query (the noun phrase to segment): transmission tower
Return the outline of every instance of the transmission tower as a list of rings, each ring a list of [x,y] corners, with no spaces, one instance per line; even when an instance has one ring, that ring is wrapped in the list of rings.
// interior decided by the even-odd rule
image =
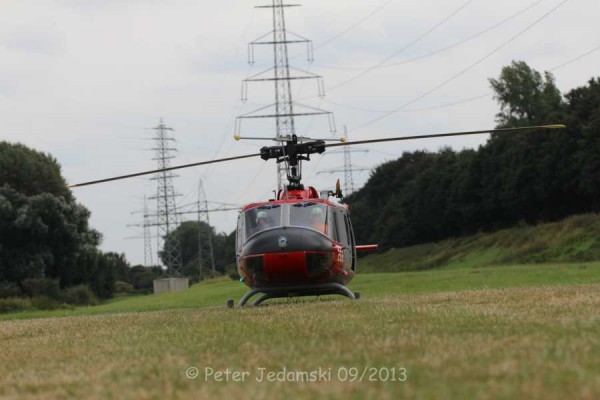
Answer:
[[[197,206],[198,222],[205,222],[209,229],[208,234],[209,254],[211,263],[212,275],[214,276],[216,272],[215,268],[211,229],[209,215],[210,211],[208,208],[208,203],[204,189],[202,180],[200,178],[198,188],[198,202]],[[199,279],[202,279],[203,275],[202,234],[201,224],[199,224],[198,239],[199,275]]]
[[[149,212],[147,198],[148,197],[144,196],[143,222],[144,242],[144,266],[155,266],[154,262],[151,241],[152,239],[150,231],[151,223],[149,219]]]
[[[236,122],[236,135],[240,135],[241,123],[242,119],[267,118],[274,118],[276,127],[274,140],[281,142],[289,140],[296,134],[295,117],[325,115],[329,116],[329,125],[331,133],[335,132],[335,123],[332,113],[321,109],[293,102],[291,81],[311,79],[316,80],[319,97],[324,97],[324,86],[322,77],[313,73],[289,66],[288,44],[307,44],[307,62],[313,62],[313,49],[312,42],[306,38],[286,30],[285,15],[285,8],[299,6],[298,4],[284,4],[283,0],[272,0],[272,4],[255,7],[262,9],[271,9],[273,17],[273,30],[268,32],[249,44],[248,63],[254,64],[254,47],[258,45],[272,45],[274,53],[274,66],[243,81],[242,92],[242,101],[246,101],[248,93],[248,82],[263,82],[270,81],[274,82],[275,92],[275,103],[269,105],[239,116]],[[277,183],[278,189],[282,189],[286,179],[286,167],[281,163],[277,163]],[[291,69],[295,74],[289,73]]]
[[[150,198],[157,201],[157,218],[156,222],[158,233],[158,242],[162,236],[164,242],[163,249],[165,262],[168,275],[179,275],[181,271],[181,254],[178,238],[172,238],[172,240],[164,240],[178,227],[178,219],[176,211],[176,199],[177,195],[174,189],[173,180],[176,176],[170,171],[162,171],[157,174],[157,176],[151,179],[157,181],[157,195]],[[161,118],[159,125],[153,128],[155,132],[155,149],[155,159],[158,164],[158,169],[165,169],[170,167],[171,163],[171,159],[176,158],[171,154],[177,150],[173,147],[171,147],[175,140],[170,134],[174,129],[166,126]]]
[[[320,171],[316,174],[329,173],[344,172],[344,192],[346,196],[347,196],[354,192],[355,188],[353,178],[353,172],[360,171],[370,170],[369,168],[363,167],[354,167],[352,163],[351,157],[351,153],[368,153],[369,150],[363,149],[350,149],[350,146],[344,146],[341,151],[332,151],[325,154],[338,154],[343,153],[344,157],[344,164],[343,168],[336,168],[328,170]],[[346,140],[348,140],[348,135],[346,127],[344,127]]]
[[[157,226],[156,222],[150,219],[151,216],[156,216],[156,214],[152,215],[149,214],[148,201],[147,195],[143,197],[143,209],[131,212],[131,214],[142,214],[142,222],[138,224],[127,224],[127,227],[143,228],[143,232],[141,236],[131,236],[124,239],[144,239],[144,266],[155,266],[152,248],[152,239],[154,238],[151,232],[151,227]]]

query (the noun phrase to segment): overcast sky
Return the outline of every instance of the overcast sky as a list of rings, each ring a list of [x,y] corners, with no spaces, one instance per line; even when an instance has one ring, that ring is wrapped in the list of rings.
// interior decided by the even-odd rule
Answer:
[[[69,183],[156,168],[148,139],[161,117],[174,129],[178,150],[176,164],[256,152],[265,143],[233,141],[235,116],[274,101],[272,84],[251,85],[247,104],[240,101],[241,80],[271,66],[272,49],[257,50],[255,66],[247,65],[247,43],[271,30],[271,12],[253,7],[269,0],[202,1],[198,0],[2,0],[0,16],[0,140],[19,142],[56,156]],[[491,128],[498,108],[490,93],[488,78],[498,76],[502,66],[521,59],[539,71],[551,70],[600,46],[598,22],[600,3],[596,0],[436,0],[336,0],[305,0],[302,7],[287,9],[287,29],[315,41],[315,63],[307,64],[304,46],[290,47],[291,65],[322,75],[329,93],[321,102],[313,81],[294,85],[294,94],[302,103],[334,112],[339,132],[347,125],[351,140]],[[73,190],[77,199],[92,211],[91,224],[104,235],[103,250],[124,252],[132,263],[144,262],[143,239],[127,239],[143,231],[126,225],[140,223],[144,195],[152,196],[157,189],[147,177],[129,180]],[[180,205],[196,201],[198,180],[203,178],[208,200],[239,204],[267,199],[275,185],[275,164],[253,159],[208,168],[202,167],[180,172],[175,184]],[[355,166],[371,168],[408,150],[473,147],[485,142],[485,137],[369,146],[369,153],[354,153]],[[600,50],[553,71],[561,91],[565,92],[600,74]],[[305,182],[321,190],[331,188],[339,174],[315,174],[344,165],[341,154],[318,157],[304,167]],[[326,119],[310,118],[298,122],[299,133],[316,137],[330,137]],[[237,215],[231,212],[211,214],[211,222],[220,231],[233,231]],[[274,136],[274,124],[244,123],[242,135]],[[360,187],[368,178],[369,172],[356,172],[353,180]]]

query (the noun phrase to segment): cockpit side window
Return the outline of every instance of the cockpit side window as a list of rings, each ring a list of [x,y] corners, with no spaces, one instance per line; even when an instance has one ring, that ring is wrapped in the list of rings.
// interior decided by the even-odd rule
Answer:
[[[245,223],[246,239],[259,232],[264,230],[281,226],[281,205],[268,205],[254,208],[245,211]]]
[[[318,231],[325,234],[329,234],[328,221],[328,207],[323,204],[312,202],[302,202],[300,203],[292,204],[290,208],[290,225],[293,226],[307,227]]]
[[[336,212],[335,207],[329,205],[328,210],[328,229],[329,237],[335,241],[339,241],[339,237],[338,230],[336,225],[335,212]]]
[[[238,219],[236,235],[236,252],[242,251],[241,250],[241,248],[244,241],[244,229],[243,225],[244,219],[242,214],[240,214],[239,216],[238,214]]]
[[[347,247],[350,243],[347,229],[343,211],[337,209],[335,212],[337,236],[338,242]]]

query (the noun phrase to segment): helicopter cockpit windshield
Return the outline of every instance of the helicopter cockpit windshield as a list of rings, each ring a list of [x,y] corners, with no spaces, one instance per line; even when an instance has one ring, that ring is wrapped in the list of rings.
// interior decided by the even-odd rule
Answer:
[[[280,205],[269,205],[267,206],[262,206],[250,209],[245,212],[246,226],[246,236],[249,237],[261,231],[282,226],[282,213]]]
[[[330,235],[333,231],[328,225],[332,224],[329,207],[325,204],[314,202],[306,201],[289,204],[276,204],[260,206],[246,210],[240,222],[240,233],[244,235],[244,239],[249,238],[262,231],[285,226],[309,228],[316,230],[326,235]]]
[[[324,234],[328,234],[328,230],[327,226],[328,220],[328,208],[326,205],[312,202],[303,202],[301,203],[291,204],[290,209],[290,226],[294,226],[307,227],[318,231]]]

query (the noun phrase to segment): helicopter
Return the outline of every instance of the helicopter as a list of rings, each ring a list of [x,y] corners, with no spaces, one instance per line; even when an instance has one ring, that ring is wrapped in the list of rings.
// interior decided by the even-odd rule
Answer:
[[[278,138],[279,145],[260,147],[260,152],[175,166],[75,184],[68,187],[73,188],[93,185],[180,169],[258,157],[266,161],[274,160],[285,165],[288,184],[278,190],[273,199],[248,204],[239,212],[236,233],[236,263],[241,279],[250,289],[239,301],[237,307],[243,307],[256,293],[261,295],[251,304],[257,306],[268,299],[310,296],[341,295],[354,300],[360,298],[360,293],[349,290],[347,286],[357,272],[357,253],[377,250],[377,244],[356,244],[350,217],[350,206],[344,203],[338,179],[335,190],[318,191],[312,186],[302,184],[301,167],[302,161],[311,161],[311,155],[322,154],[329,148],[335,147],[484,134],[502,134],[545,129],[564,129],[565,124],[532,126],[394,137],[354,141],[346,141],[343,137],[340,143],[327,143],[322,139],[298,138],[295,134],[285,138]],[[233,301],[228,299],[227,306],[233,308]],[[236,135],[235,140],[242,139]]]

